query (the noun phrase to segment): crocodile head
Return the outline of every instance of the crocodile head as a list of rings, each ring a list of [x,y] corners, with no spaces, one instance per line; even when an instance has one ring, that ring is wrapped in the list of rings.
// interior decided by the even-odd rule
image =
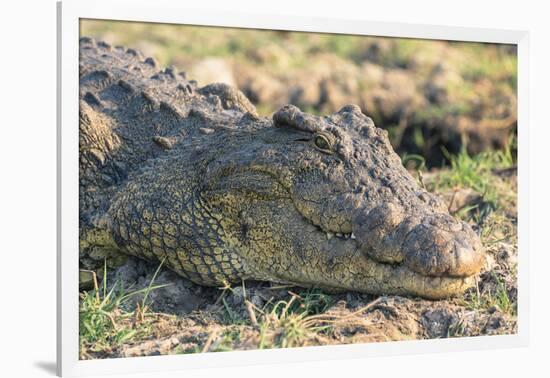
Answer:
[[[262,129],[243,147],[229,150],[210,162],[204,177],[203,196],[213,214],[224,214],[219,217],[225,238],[242,258],[249,278],[286,282],[335,290],[350,290],[379,294],[416,295],[429,298],[442,298],[461,292],[471,285],[473,275],[479,272],[484,262],[484,252],[479,239],[469,225],[452,217],[440,199],[422,188],[404,168],[398,155],[393,151],[385,131],[379,128],[353,104],[327,117],[318,117],[302,112],[296,107],[287,105],[274,114],[272,124]]]

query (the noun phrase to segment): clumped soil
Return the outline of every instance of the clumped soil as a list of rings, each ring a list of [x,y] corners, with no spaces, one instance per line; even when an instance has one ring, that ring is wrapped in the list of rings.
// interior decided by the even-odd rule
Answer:
[[[87,342],[81,343],[81,359],[141,356],[167,354],[356,343],[512,334],[517,332],[517,291],[516,179],[509,171],[493,173],[496,185],[503,185],[511,194],[506,208],[486,211],[480,195],[465,188],[447,188],[439,192],[455,215],[468,219],[481,235],[487,251],[486,269],[477,277],[477,284],[461,296],[445,300],[435,301],[399,296],[377,296],[355,293],[325,293],[319,290],[279,285],[266,282],[247,282],[232,287],[216,288],[199,286],[178,276],[169,270],[162,268],[154,279],[154,285],[169,285],[149,291],[146,309],[140,308],[144,294],[134,295],[122,304],[119,311],[135,314],[117,321],[117,326],[132,328],[146,325],[146,331],[124,341],[101,347]],[[107,288],[115,284],[132,291],[148,287],[158,266],[130,257],[123,266],[107,269]],[[447,171],[424,175],[427,186],[434,185]],[[467,209],[470,214],[459,213]]]

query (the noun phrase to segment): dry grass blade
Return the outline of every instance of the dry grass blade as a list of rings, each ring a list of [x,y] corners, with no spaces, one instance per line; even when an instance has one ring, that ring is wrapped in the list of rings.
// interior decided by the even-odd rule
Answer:
[[[99,302],[100,298],[99,286],[98,284],[97,275],[95,271],[91,270],[84,269],[80,269],[80,272],[83,272],[91,274],[92,278],[93,286],[95,293],[96,298]]]
[[[253,326],[256,328],[258,327],[258,324],[256,316],[254,310],[253,305],[250,301],[246,300],[245,303],[246,309],[249,317]]]
[[[379,304],[383,297],[380,297],[375,300],[355,311],[351,313],[346,315],[328,314],[321,314],[313,315],[309,316],[304,319],[304,325],[308,327],[311,326],[318,326],[322,324],[326,325],[331,324],[344,322],[350,319],[356,318],[358,315],[362,314],[372,308]]]
[[[207,340],[202,349],[201,353],[205,353],[208,352],[212,344],[216,338],[218,334],[218,329],[214,329],[210,334]]]

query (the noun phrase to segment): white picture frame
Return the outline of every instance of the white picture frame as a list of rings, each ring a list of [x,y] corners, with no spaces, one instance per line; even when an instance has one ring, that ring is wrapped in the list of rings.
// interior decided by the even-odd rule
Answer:
[[[528,199],[529,173],[528,135],[529,131],[528,98],[529,34],[523,31],[484,29],[321,18],[311,18],[273,14],[248,14],[244,12],[216,12],[193,9],[167,1],[128,0],[124,1],[89,0],[85,2],[65,1],[58,3],[58,92],[57,163],[58,167],[57,260],[57,371],[59,375],[70,376],[171,371],[204,367],[215,367],[314,360],[362,358],[370,356],[461,351],[526,346],[529,341],[529,256]],[[392,342],[236,352],[125,358],[98,360],[79,360],[78,355],[78,247],[78,94],[79,22],[81,18],[252,28],[383,36],[517,44],[518,60],[518,237],[519,248],[518,269],[518,332],[513,335],[475,337],[471,338]]]

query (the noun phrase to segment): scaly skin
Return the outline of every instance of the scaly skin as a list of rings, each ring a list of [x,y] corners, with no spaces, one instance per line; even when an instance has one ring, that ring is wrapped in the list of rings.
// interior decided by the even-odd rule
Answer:
[[[180,275],[202,285],[218,285],[251,279],[272,281],[333,290],[348,290],[379,294],[417,295],[429,298],[440,298],[463,292],[484,263],[484,253],[479,238],[468,225],[451,217],[440,199],[421,188],[403,167],[390,145],[385,131],[380,129],[353,104],[327,117],[311,116],[288,104],[269,118],[258,117],[254,107],[241,92],[224,84],[214,84],[201,88],[171,68],[158,73],[154,61],[132,50],[116,48],[84,38],[81,42],[80,109],[80,232],[82,262],[99,250],[117,251],[154,261],[162,261]]]

